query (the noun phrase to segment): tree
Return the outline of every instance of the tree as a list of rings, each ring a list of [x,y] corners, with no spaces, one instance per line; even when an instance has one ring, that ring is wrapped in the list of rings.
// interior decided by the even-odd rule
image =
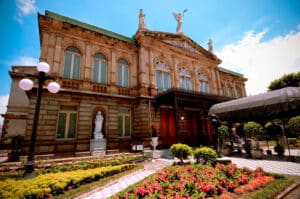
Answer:
[[[292,86],[293,87],[298,87],[300,82],[300,72],[296,72],[298,73],[292,73],[285,75],[284,75],[278,79],[276,79],[270,83],[270,85],[268,87],[269,91],[279,89],[286,87]]]
[[[261,125],[258,123],[252,121],[250,122],[246,122],[248,123],[244,124],[244,128],[243,129],[246,136],[250,138],[254,138],[256,141],[256,148],[259,149],[259,144],[258,140],[261,135],[262,135],[263,129],[262,125]]]

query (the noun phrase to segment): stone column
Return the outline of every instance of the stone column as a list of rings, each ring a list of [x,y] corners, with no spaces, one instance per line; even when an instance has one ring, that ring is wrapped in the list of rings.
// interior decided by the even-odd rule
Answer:
[[[111,50],[111,63],[110,78],[110,83],[114,85],[116,84],[116,79],[117,81],[116,75],[117,67],[117,63],[115,49],[111,48],[113,49],[109,49]]]
[[[144,87],[147,83],[146,70],[147,72],[146,57],[147,57],[146,53],[145,48],[144,46],[140,46],[139,51],[139,62],[138,79],[139,82],[137,83],[141,86],[139,87]]]
[[[56,36],[56,41],[54,54],[54,58],[53,65],[51,67],[52,72],[51,70],[51,72],[56,75],[59,75],[59,69],[61,65],[62,67],[61,60],[61,52],[62,38],[60,36]]]
[[[173,54],[172,56],[173,66],[170,66],[171,71],[170,72],[171,83],[171,87],[179,88],[179,80],[178,71],[176,58]]]
[[[154,63],[154,59],[153,50],[150,46],[149,49],[149,61],[148,59],[149,65],[149,85],[151,88],[155,88],[155,74],[156,70],[155,67],[156,67]]]
[[[92,71],[91,73],[93,66],[92,68],[93,64],[92,63],[93,59],[93,55],[91,53],[91,46],[90,44],[86,44],[86,48],[85,57],[86,55],[84,70],[84,75],[83,79],[86,80],[87,80],[91,81]]]

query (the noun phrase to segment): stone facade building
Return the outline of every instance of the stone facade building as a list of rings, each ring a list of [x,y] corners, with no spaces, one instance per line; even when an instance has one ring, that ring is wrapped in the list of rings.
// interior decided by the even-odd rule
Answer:
[[[204,144],[208,145],[212,143],[212,127],[206,116],[210,106],[216,103],[232,99],[246,96],[245,89],[246,78],[242,75],[220,67],[221,60],[214,55],[210,41],[208,51],[182,33],[171,33],[148,30],[143,20],[144,16],[141,11],[139,28],[135,35],[131,38],[48,11],[44,15],[39,14],[38,19],[41,49],[40,60],[48,63],[51,67],[49,74],[62,86],[58,94],[51,94],[45,88],[42,98],[36,146],[36,154],[58,154],[88,152],[90,147],[90,141],[93,137],[94,121],[96,115],[100,110],[104,116],[102,133],[107,140],[107,150],[129,150],[132,143],[142,143],[148,147],[153,132],[157,133],[160,138],[160,146],[167,146],[176,142],[182,142],[192,145]],[[18,86],[18,82],[24,77],[23,73],[36,73],[36,67],[13,66],[10,75],[12,79],[12,84],[1,141],[4,145],[8,137],[19,134],[24,135],[25,139],[23,150],[24,155],[28,151],[36,98],[36,88],[26,92],[22,91]]]

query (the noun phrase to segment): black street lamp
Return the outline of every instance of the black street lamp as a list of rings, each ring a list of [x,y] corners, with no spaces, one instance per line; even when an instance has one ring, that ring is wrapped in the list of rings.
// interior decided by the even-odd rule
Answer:
[[[28,158],[26,163],[25,164],[25,172],[23,177],[26,178],[31,178],[35,177],[34,172],[35,163],[34,165],[35,146],[37,134],[37,131],[39,116],[41,100],[44,82],[48,79],[52,79],[48,76],[46,76],[46,73],[48,73],[50,69],[50,66],[45,62],[41,62],[37,65],[38,75],[26,74],[24,75],[28,77],[33,77],[38,79],[37,99],[36,100],[35,110],[32,128],[32,131],[30,144]],[[33,81],[27,78],[23,78],[19,83],[20,88],[25,91],[31,90],[33,86]],[[48,91],[52,93],[56,93],[60,91],[60,86],[58,83],[54,82],[50,82],[47,87]]]

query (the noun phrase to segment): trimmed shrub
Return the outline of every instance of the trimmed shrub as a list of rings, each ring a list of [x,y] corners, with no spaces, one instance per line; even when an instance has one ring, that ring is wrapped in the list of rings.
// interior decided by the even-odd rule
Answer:
[[[192,152],[192,148],[185,144],[177,143],[178,144],[173,144],[170,148],[170,150],[173,156],[178,158],[179,160],[180,158],[181,163],[183,163],[183,159],[187,159],[189,155],[192,155],[193,151]]]
[[[208,164],[212,165],[216,162],[217,158],[217,152],[213,149],[209,147],[202,147],[195,149],[194,154],[194,158],[195,158],[197,163],[200,163],[201,159],[205,162],[202,163],[206,164]]]

